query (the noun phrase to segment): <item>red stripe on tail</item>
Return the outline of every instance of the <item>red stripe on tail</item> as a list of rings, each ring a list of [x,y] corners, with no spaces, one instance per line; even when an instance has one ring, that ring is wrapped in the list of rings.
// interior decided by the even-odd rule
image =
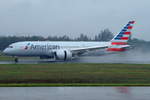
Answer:
[[[126,45],[128,43],[126,42],[113,42],[110,44],[115,45]]]
[[[132,33],[130,32],[124,32],[125,35],[130,35]]]
[[[128,26],[128,29],[132,29],[133,27],[132,26]]]
[[[121,37],[121,40],[128,40],[130,38],[128,37]]]
[[[125,49],[123,48],[108,48],[107,51],[125,51]]]
[[[134,24],[136,22],[134,21],[130,21],[129,24]]]

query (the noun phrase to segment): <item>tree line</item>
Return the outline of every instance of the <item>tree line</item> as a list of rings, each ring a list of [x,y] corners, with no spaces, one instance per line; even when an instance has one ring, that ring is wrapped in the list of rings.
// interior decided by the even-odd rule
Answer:
[[[0,36],[0,49],[1,51],[5,49],[9,44],[21,41],[107,41],[111,40],[114,36],[114,35],[109,29],[106,29],[102,30],[99,34],[94,36],[94,38],[91,38],[84,34],[80,34],[80,36],[77,36],[79,37],[73,39],[66,35],[62,36],[50,36],[46,37],[38,36]],[[147,48],[148,46],[150,49],[150,42],[142,40],[136,39],[130,39],[129,43],[135,47]]]

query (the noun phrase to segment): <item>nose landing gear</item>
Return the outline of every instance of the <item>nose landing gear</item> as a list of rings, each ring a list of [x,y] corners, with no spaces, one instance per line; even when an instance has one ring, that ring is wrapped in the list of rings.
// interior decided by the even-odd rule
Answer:
[[[18,58],[16,58],[14,59],[15,63],[18,63]]]

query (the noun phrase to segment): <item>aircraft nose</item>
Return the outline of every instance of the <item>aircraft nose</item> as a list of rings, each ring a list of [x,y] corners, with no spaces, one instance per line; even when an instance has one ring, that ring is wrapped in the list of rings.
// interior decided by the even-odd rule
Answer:
[[[7,50],[5,48],[3,51],[3,54],[6,54],[7,52]]]
[[[7,48],[3,50],[3,54],[7,54],[5,55],[9,54],[9,50]]]

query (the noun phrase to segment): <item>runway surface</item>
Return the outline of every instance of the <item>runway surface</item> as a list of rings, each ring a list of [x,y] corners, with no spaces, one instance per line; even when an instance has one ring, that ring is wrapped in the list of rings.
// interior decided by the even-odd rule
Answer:
[[[47,60],[35,59],[20,59],[18,63],[19,64],[32,64],[49,63],[115,63],[132,64],[150,64],[150,52],[143,52],[133,51],[129,51],[127,52],[111,53],[96,52],[92,52],[83,56],[80,57],[72,60],[73,61],[64,61],[66,62],[60,61]],[[13,64],[16,62],[12,61],[0,61],[0,64]]]
[[[149,100],[150,96],[150,87],[8,87],[1,87],[0,90],[0,100]]]

